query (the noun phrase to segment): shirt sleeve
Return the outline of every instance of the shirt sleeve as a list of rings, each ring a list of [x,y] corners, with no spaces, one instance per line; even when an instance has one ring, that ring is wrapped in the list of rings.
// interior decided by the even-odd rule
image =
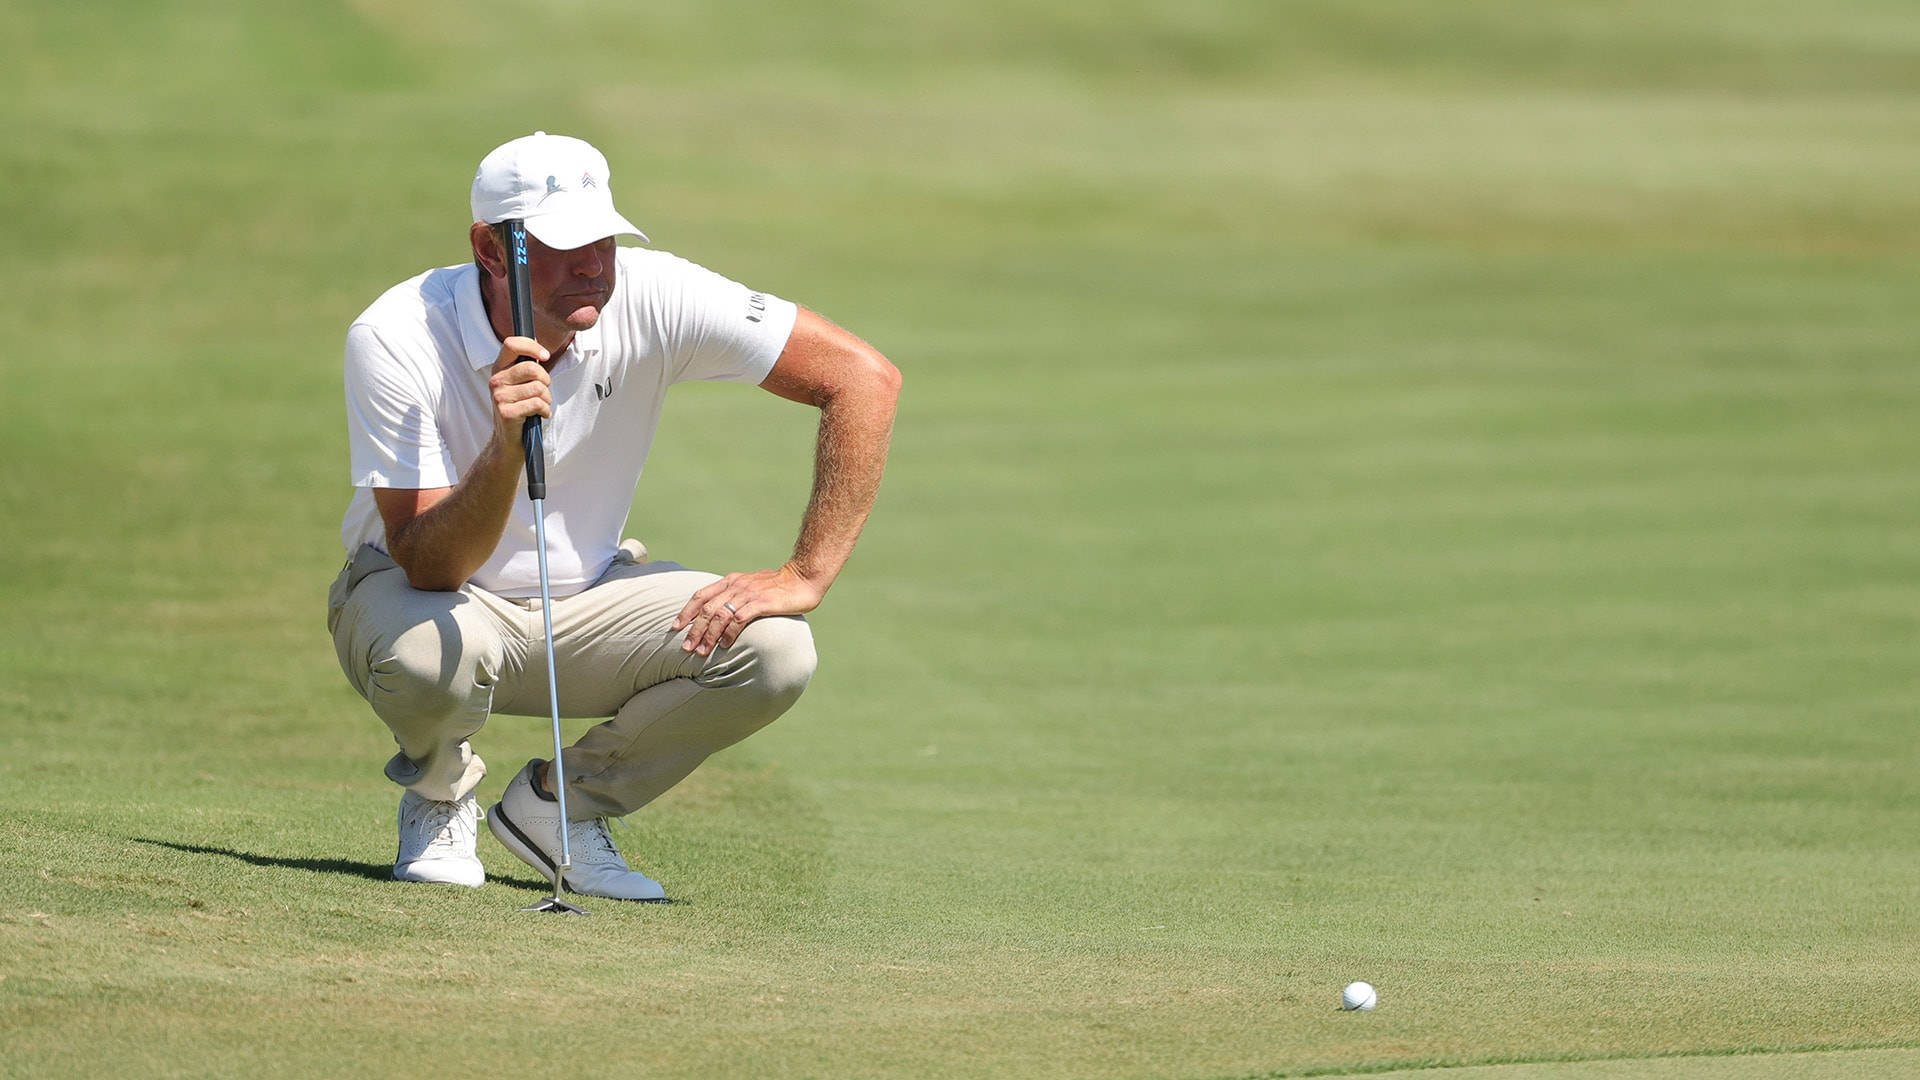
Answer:
[[[345,390],[348,425],[351,482],[355,487],[414,489],[453,486],[458,472],[439,430],[432,401],[371,326],[361,323],[349,329],[345,352]]]
[[[670,382],[697,381],[733,381],[758,384],[771,372],[795,325],[798,309],[792,302],[758,291],[678,257],[671,259],[670,272],[658,276]]]

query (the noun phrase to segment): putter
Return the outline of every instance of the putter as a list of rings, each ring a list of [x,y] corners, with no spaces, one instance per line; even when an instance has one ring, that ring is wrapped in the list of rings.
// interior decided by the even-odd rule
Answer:
[[[533,505],[550,700],[554,751],[549,771],[562,823],[560,859],[553,870],[551,896],[520,910],[585,915],[589,912],[564,900],[564,873],[571,868],[561,721],[558,703],[549,575],[544,523],[545,478],[542,424],[540,416],[527,417],[523,430],[528,495]],[[535,338],[525,226],[519,218],[502,221],[502,235],[507,251],[507,275],[513,331],[518,336]]]

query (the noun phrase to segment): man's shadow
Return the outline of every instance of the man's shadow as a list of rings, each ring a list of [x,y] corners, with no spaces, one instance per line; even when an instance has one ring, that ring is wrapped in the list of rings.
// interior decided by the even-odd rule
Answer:
[[[278,857],[241,851],[229,848],[182,843],[138,837],[130,837],[136,842],[194,854],[217,855],[235,859],[255,866],[290,868],[314,872],[344,874],[376,880],[391,880],[391,864],[379,864],[337,859]]]
[[[193,854],[216,855],[234,859],[254,866],[287,868],[319,873],[329,873],[360,877],[381,882],[392,882],[392,863],[372,863],[340,859],[284,857],[258,854],[229,848],[183,843],[139,837],[129,837],[135,842]],[[545,888],[545,882],[518,876],[504,877],[490,874],[488,880],[536,889]]]

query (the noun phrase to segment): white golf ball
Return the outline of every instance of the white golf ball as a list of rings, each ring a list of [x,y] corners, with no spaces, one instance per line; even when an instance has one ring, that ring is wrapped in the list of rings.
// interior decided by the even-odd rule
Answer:
[[[1376,1007],[1378,998],[1375,988],[1369,982],[1357,981],[1346,986],[1342,995],[1342,1009],[1350,1011],[1355,1010],[1371,1010]]]

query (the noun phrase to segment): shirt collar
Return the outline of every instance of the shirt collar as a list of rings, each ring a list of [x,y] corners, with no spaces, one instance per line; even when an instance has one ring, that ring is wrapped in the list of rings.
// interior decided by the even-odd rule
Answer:
[[[461,281],[455,290],[455,305],[463,345],[470,367],[477,369],[488,369],[498,359],[501,343],[490,322],[480,291],[478,266],[469,264]],[[555,362],[552,372],[556,374],[574,365],[583,357],[595,354],[599,348],[599,328],[598,324],[585,330],[576,331],[573,340]]]

